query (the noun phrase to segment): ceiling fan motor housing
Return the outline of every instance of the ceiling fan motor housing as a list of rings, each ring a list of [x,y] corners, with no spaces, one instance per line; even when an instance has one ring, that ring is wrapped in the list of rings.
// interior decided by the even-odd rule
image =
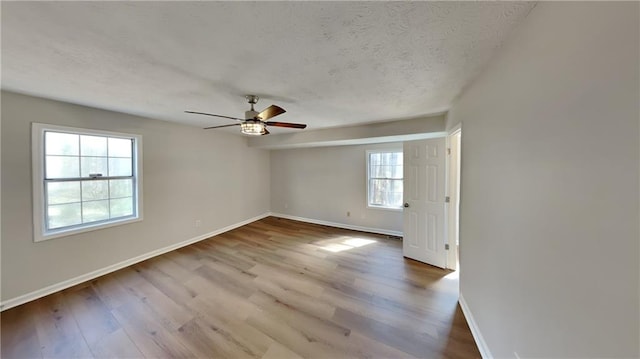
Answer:
[[[256,111],[252,109],[252,110],[245,111],[245,118],[246,120],[250,120],[257,119],[259,112]]]
[[[254,109],[254,105],[258,103],[259,97],[256,95],[245,95],[245,97],[250,105],[251,105],[251,109],[247,111],[245,111],[245,118],[246,120],[253,119],[257,119],[258,117],[259,112],[255,111]]]

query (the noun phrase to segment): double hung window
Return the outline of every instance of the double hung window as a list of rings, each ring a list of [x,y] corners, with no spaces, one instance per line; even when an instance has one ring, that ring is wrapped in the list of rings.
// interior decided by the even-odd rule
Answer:
[[[393,151],[367,151],[367,158],[368,186],[368,206],[376,208],[401,209],[403,198],[403,153],[400,149]]]
[[[32,136],[34,173],[34,239],[38,241],[129,222],[141,219],[141,200],[140,196],[141,176],[141,136],[40,124],[33,124]]]

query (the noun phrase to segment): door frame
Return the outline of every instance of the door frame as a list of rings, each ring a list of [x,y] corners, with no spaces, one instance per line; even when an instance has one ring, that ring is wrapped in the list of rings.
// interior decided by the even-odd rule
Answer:
[[[460,186],[461,138],[462,131],[460,123],[448,131],[446,138],[446,146],[448,154],[446,157],[446,195],[450,200],[446,203],[445,214],[446,232],[445,230],[446,242],[449,246],[447,253],[446,268],[453,270],[458,270],[458,264],[459,260],[458,256],[459,220]],[[460,138],[456,138],[459,134]]]

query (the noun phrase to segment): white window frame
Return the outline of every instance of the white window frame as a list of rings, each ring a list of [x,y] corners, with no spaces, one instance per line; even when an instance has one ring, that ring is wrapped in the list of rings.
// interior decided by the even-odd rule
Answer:
[[[370,197],[369,199],[371,177],[370,162],[370,155],[377,153],[394,153],[398,152],[403,153],[403,148],[391,148],[387,149],[366,150],[366,193],[365,195],[367,208],[373,209],[377,209],[391,211],[403,211],[403,206],[395,207],[384,206],[378,205],[374,205],[370,203]],[[404,173],[403,175],[403,181],[404,179]]]
[[[32,191],[33,201],[33,224],[34,242],[42,241],[101,229],[136,222],[143,220],[142,182],[142,136],[140,135],[71,127],[39,123],[32,123],[32,177],[33,187]],[[44,139],[46,131],[66,132],[75,134],[125,138],[135,140],[132,154],[133,170],[134,216],[94,223],[90,223],[67,228],[46,230],[45,187],[45,167]]]

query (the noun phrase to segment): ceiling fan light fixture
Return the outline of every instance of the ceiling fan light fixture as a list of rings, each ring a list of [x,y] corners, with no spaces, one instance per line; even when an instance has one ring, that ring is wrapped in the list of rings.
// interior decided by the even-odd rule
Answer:
[[[254,136],[267,135],[271,133],[267,130],[267,126],[291,128],[302,129],[306,128],[306,124],[293,123],[273,121],[268,121],[272,118],[287,112],[282,108],[273,104],[261,112],[255,111],[254,106],[258,102],[259,97],[255,95],[246,95],[247,100],[251,106],[250,110],[246,111],[244,119],[208,113],[192,111],[184,111],[188,113],[218,117],[233,120],[240,121],[241,123],[223,125],[206,127],[205,129],[211,129],[234,126],[240,125],[242,134]]]
[[[241,132],[244,134],[258,136],[264,134],[265,130],[265,124],[261,122],[257,121],[253,122],[254,121],[247,121],[240,124],[241,128]]]

